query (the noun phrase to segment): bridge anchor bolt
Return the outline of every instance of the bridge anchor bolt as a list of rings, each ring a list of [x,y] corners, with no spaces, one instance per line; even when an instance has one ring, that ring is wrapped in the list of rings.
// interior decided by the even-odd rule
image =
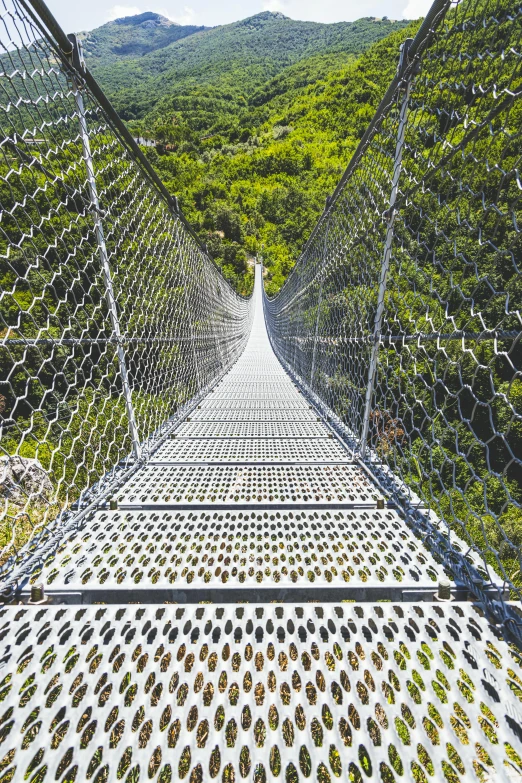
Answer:
[[[451,582],[448,578],[444,577],[439,580],[438,585],[438,590],[436,595],[434,596],[436,600],[441,602],[452,601],[451,588]]]
[[[28,603],[35,605],[46,603],[48,599],[45,595],[44,586],[41,582],[40,584],[33,584],[31,587],[30,597]]]

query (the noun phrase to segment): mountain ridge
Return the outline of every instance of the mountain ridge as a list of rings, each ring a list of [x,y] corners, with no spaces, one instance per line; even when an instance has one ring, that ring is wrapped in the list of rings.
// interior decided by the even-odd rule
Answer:
[[[248,293],[252,284],[252,267],[248,260],[257,254],[262,256],[267,273],[265,284],[270,295],[276,293],[291,269],[324,206],[326,196],[331,194],[364,132],[397,68],[400,47],[406,37],[414,37],[420,25],[420,20],[396,31],[371,46],[357,59],[344,54],[315,55],[291,65],[248,96],[243,106],[238,101],[229,112],[226,100],[219,103],[208,91],[175,99],[175,106],[160,102],[155,113],[139,123],[130,123],[140,136],[147,127],[155,140],[162,138],[162,144],[143,149],[169,190],[176,195],[186,216],[229,280],[243,293]],[[207,112],[215,132],[208,134],[201,131]]]
[[[145,24],[149,22],[153,23],[164,24],[168,26],[181,26],[180,24],[158,13],[149,11],[138,14],[117,18],[108,22],[107,25],[116,25],[129,24],[134,25]]]
[[[195,31],[164,24],[160,15],[127,20],[100,28],[110,55],[93,62],[87,52],[87,63],[135,136],[154,141],[144,151],[170,191],[178,197],[183,211],[227,277],[241,291],[247,293],[253,279],[247,257],[261,253],[268,271],[266,283],[271,294],[279,288],[346,164],[396,69],[400,46],[407,34],[414,34],[419,24],[370,17],[330,25],[297,21],[272,12],[263,12],[234,23]],[[141,56],[114,57],[120,29],[129,37],[133,24],[144,40],[147,36],[148,24],[152,39],[162,30],[175,31],[178,38]],[[88,35],[95,38],[100,35],[99,29]]]
[[[79,35],[89,67],[94,70],[102,64],[106,66],[111,65],[124,59],[138,58],[166,47],[176,41],[210,28],[193,25],[181,25],[160,14],[148,11],[140,14],[118,18],[90,31],[83,31]]]
[[[158,25],[151,30],[151,42],[147,50],[133,54],[128,45],[135,29],[142,38],[133,45],[143,47],[146,34],[142,24],[105,25],[87,34],[84,45],[87,63],[125,121],[142,119],[174,96],[192,95],[203,89],[211,89],[215,97],[235,101],[244,93],[250,94],[287,67],[307,57],[337,53],[347,56],[359,56],[368,46],[392,32],[403,28],[407,23],[364,17],[355,21],[330,24],[293,20],[277,12],[266,11],[230,24],[207,28],[190,26],[170,27]],[[162,31],[167,31],[172,40],[167,41]],[[125,32],[125,43],[121,42],[121,31]],[[161,111],[171,110],[166,105]]]

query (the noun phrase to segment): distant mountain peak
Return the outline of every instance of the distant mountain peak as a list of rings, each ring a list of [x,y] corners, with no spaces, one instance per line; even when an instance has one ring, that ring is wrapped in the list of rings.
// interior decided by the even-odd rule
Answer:
[[[123,25],[130,25],[146,27],[169,26],[179,26],[179,24],[165,17],[158,13],[148,11],[140,14],[119,18],[113,21],[112,24]]]
[[[101,61],[106,64],[113,63],[125,59],[140,58],[152,52],[157,52],[186,37],[206,29],[202,26],[190,25],[181,25],[156,12],[147,11],[139,14],[117,18],[87,33],[81,34],[86,58],[90,68],[95,68]]]
[[[291,18],[286,16],[281,12],[276,12],[266,11],[261,13],[257,15],[260,16],[264,16],[268,18],[283,19],[287,19]]]
[[[245,22],[249,22],[255,20],[269,20],[267,21],[276,20],[289,20],[291,19],[280,12],[264,11],[243,20]]]

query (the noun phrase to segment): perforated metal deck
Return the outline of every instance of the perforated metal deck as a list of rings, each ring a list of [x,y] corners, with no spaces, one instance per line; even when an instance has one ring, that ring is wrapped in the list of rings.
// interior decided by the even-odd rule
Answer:
[[[404,590],[430,599],[443,572],[404,525],[397,513],[389,510],[323,512],[230,512],[222,513],[107,511],[99,512],[88,529],[73,533],[65,540],[55,556],[48,560],[43,576],[47,591],[92,591],[91,599],[115,600],[124,591],[138,590],[137,597],[151,599],[188,599],[191,592],[207,600],[222,591],[236,597],[262,598],[307,595],[313,586],[313,597],[376,597],[401,599]]]
[[[198,422],[183,423],[174,434],[178,437],[186,437],[211,439],[216,438],[290,438],[294,440],[300,438],[310,439],[328,436],[328,431],[322,422],[288,421],[265,421],[247,422],[243,421],[227,422]]]
[[[186,421],[237,422],[287,423],[321,421],[319,417],[312,411],[304,407],[296,408],[278,408],[276,403],[269,407],[264,405],[253,408],[249,408],[246,404],[240,407],[235,406],[230,400],[230,407],[208,408],[196,410]]]
[[[11,608],[0,612],[1,661],[0,696],[3,702],[0,731],[6,753],[2,762],[3,780],[134,781],[269,780],[361,781],[368,779],[422,781],[460,780],[460,774],[491,781],[516,779],[522,720],[520,658],[470,604],[439,605],[343,604],[322,606],[288,605],[160,607]]]
[[[234,398],[229,394],[225,394],[218,398],[208,399],[199,406],[197,410],[216,413],[218,411],[233,411],[237,413],[244,411],[254,412],[260,414],[266,418],[270,418],[270,412],[289,411],[305,411],[311,415],[310,410],[310,406],[303,401],[297,398],[284,397],[274,393],[272,399],[267,399],[263,397],[256,398],[255,395],[244,394],[240,396],[236,390]]]
[[[321,438],[310,441],[304,439],[296,440],[288,437],[276,439],[211,439],[207,440],[186,438],[167,442],[154,454],[151,463],[220,463],[224,462],[241,463],[344,463],[348,460],[346,452],[337,441]]]
[[[382,496],[358,467],[350,465],[279,465],[273,466],[226,464],[218,466],[177,466],[167,465],[144,467],[117,495],[118,503],[124,508],[135,506],[139,508],[182,506],[277,506],[326,505],[356,507],[375,507],[377,499]]]

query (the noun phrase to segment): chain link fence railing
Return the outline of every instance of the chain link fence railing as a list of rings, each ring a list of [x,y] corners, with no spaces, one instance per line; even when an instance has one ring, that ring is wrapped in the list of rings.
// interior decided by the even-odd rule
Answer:
[[[422,522],[425,536],[435,541],[450,570],[480,591],[497,571],[514,598],[522,595],[522,186],[521,174],[522,126],[522,7],[508,0],[463,0],[457,3],[436,1],[414,40],[403,45],[398,72],[340,183],[283,288],[274,299],[264,299],[270,338],[279,357],[344,432],[358,456],[377,473],[392,498]],[[475,552],[485,564],[480,573],[468,566]]]
[[[0,295],[0,498],[1,502],[0,549],[3,564],[12,569],[12,557],[27,539],[47,536],[50,519],[55,527],[108,493],[117,473],[126,474],[147,457],[175,420],[221,376],[241,353],[250,329],[252,303],[234,292],[192,234],[177,207],[83,65],[77,42],[66,38],[42,5],[43,20],[37,13],[40,4],[3,0],[0,6],[0,254],[2,285]]]

